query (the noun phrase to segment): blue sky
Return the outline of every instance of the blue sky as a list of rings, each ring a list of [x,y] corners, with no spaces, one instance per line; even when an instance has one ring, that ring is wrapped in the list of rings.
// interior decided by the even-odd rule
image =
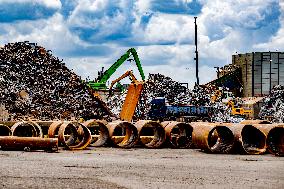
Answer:
[[[69,68],[73,69],[76,73],[84,78],[88,76],[93,79],[102,66],[107,68],[131,47],[136,48],[144,69],[146,73],[161,73],[181,82],[187,82],[192,86],[195,81],[194,50],[194,16],[198,16],[198,38],[200,58],[200,83],[205,83],[217,77],[213,66],[222,66],[231,62],[231,54],[257,51],[284,51],[284,0],[151,0],[0,0],[0,47],[9,42],[24,41],[31,41],[52,50],[53,54],[64,60]],[[137,75],[137,69],[130,63],[125,63],[111,79],[116,77],[132,68]]]

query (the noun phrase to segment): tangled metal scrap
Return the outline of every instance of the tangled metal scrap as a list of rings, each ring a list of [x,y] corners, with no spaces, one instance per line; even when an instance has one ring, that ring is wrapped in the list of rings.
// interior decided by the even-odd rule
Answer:
[[[259,117],[264,118],[272,118],[272,121],[278,123],[283,123],[284,121],[284,86],[278,85],[274,87],[273,88],[268,97],[267,96],[264,100],[263,106],[261,108],[259,115]]]
[[[72,117],[78,118],[82,117],[86,119],[95,118],[101,118],[107,115],[106,111],[100,106],[100,102],[93,97],[88,91],[87,87],[75,73],[68,69],[62,61],[52,55],[50,50],[47,51],[43,48],[33,43],[23,42],[17,42],[15,43],[9,43],[0,49],[0,101],[10,113],[11,119],[16,120],[28,116],[43,120],[46,119],[66,119]]]
[[[160,97],[165,97],[169,104],[173,105],[184,104],[189,104],[199,106],[212,106],[214,110],[214,114],[212,116],[212,120],[221,122],[232,121],[232,117],[230,117],[230,109],[222,103],[220,99],[214,103],[211,102],[211,97],[215,90],[215,86],[200,86],[196,85],[193,90],[190,90],[184,86],[180,83],[173,80],[169,77],[167,77],[161,74],[149,74],[148,79],[144,84],[143,89],[140,100],[136,109],[136,118],[141,119],[147,119],[147,114],[151,107],[150,103],[153,98]],[[127,91],[125,93],[120,95],[116,95],[109,97],[107,104],[112,109],[113,113],[118,116],[121,110],[122,105],[124,101]]]
[[[284,124],[272,124],[268,121],[256,120],[247,120],[239,124],[198,122],[187,123],[172,121],[167,121],[160,123],[155,121],[143,120],[133,123],[122,121],[116,121],[108,122],[97,120],[89,120],[83,123],[60,121],[50,122],[46,121],[26,122],[0,122],[0,150],[21,150],[32,151],[37,150],[54,151],[58,151],[58,146],[68,150],[81,150],[89,147],[112,146],[123,148],[141,147],[150,148],[159,148],[163,147],[180,148],[197,148],[209,153],[217,153],[226,154],[230,153],[253,154],[263,154],[267,151],[275,155],[280,156],[284,155]]]

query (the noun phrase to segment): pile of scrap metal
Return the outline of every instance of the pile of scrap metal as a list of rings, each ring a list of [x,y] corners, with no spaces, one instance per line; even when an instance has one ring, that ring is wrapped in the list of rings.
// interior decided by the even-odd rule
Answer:
[[[34,43],[22,42],[18,42],[14,43],[9,43],[0,49],[0,102],[4,105],[6,110],[10,113],[10,120],[18,120],[29,116],[34,118],[43,120],[58,119],[83,118],[87,119],[94,118],[101,118],[108,115],[107,111],[93,95],[89,93],[87,85],[83,83],[80,77],[66,67],[62,61],[52,55],[50,50],[46,50],[42,47],[38,46]]]
[[[284,121],[284,86],[280,85],[276,85],[278,86],[273,87],[270,93],[264,100],[263,106],[261,108],[259,115],[260,118],[272,120],[270,121],[278,123],[283,123]]]
[[[256,120],[247,120],[239,124],[219,123],[197,122],[188,123],[172,121],[159,122],[146,120],[142,120],[132,123],[125,121],[115,121],[109,122],[98,120],[89,120],[83,123],[55,121],[55,122],[42,121],[14,122],[0,122],[0,150],[21,150],[32,151],[37,150],[54,151],[58,151],[58,145],[60,149],[75,150],[81,150],[93,147],[111,146],[123,148],[141,147],[150,148],[160,148],[164,147],[179,148],[193,148],[201,150],[208,153],[233,154],[237,153],[242,154],[263,154],[267,151],[277,156],[284,156],[284,124],[272,124],[268,121]]]
[[[212,121],[226,122],[239,122],[230,116],[230,108],[222,103],[222,99],[218,98],[214,103],[211,100],[212,95],[216,89],[216,87],[212,85],[208,85],[204,86],[200,85],[196,85],[192,91],[187,88],[180,83],[173,80],[169,77],[165,76],[161,74],[149,74],[148,79],[144,84],[142,93],[137,107],[135,113],[135,117],[138,119],[149,119],[148,113],[151,108],[151,103],[152,99],[159,97],[164,97],[170,105],[183,105],[188,104],[198,106],[210,106],[213,108],[212,115]],[[110,96],[107,102],[108,106],[114,114],[118,116],[121,110],[127,91],[121,94]]]

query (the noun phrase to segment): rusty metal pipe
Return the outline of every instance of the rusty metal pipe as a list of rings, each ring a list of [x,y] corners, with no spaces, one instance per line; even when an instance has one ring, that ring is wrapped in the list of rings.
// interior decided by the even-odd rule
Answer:
[[[262,131],[251,125],[237,124],[229,124],[231,125],[227,127],[230,128],[234,134],[236,143],[235,148],[234,146],[235,151],[244,154],[248,154],[252,155],[263,154],[266,150],[266,136]]]
[[[105,146],[107,143],[109,139],[109,134],[107,126],[106,128],[107,123],[106,121],[96,120],[92,119],[94,120],[89,120],[83,123],[83,125],[87,126],[91,133],[92,137],[92,142],[91,140],[90,146],[95,147]]]
[[[159,122],[147,120],[141,120],[135,123],[135,125],[138,131],[138,135],[139,139],[137,142],[137,144],[141,144],[146,147],[149,148],[159,148],[163,145],[166,140],[166,136],[165,131],[163,127]],[[143,140],[144,137],[143,136],[153,136],[152,138],[146,137],[149,139],[147,140]]]
[[[126,148],[130,148],[133,147],[138,139],[138,132],[135,126],[132,124],[126,121],[121,121],[117,120],[119,121],[114,121],[109,123],[106,125],[108,129],[109,132],[110,142],[114,145],[118,147]],[[123,136],[122,138],[120,137]]]
[[[48,129],[48,137],[51,138],[55,138],[55,136],[59,134],[58,133],[59,127],[64,123],[61,121],[54,121],[56,122],[52,122],[52,125],[51,123]]]
[[[0,149],[3,150],[22,150],[29,151],[38,150],[53,151],[57,151],[58,149],[58,139],[45,138],[35,137],[26,137],[6,136],[0,136]]]
[[[11,131],[9,127],[7,125],[1,124],[0,125],[0,136],[10,136],[11,135]]]
[[[268,151],[273,154],[277,156],[284,156],[284,125],[279,125],[276,127],[272,128],[269,132],[267,136],[267,142],[266,140],[268,147]]]
[[[283,129],[284,125],[282,124],[253,124],[252,126],[264,133],[266,137],[266,144],[267,150],[271,153],[275,155],[281,156],[282,153],[282,156],[284,151],[283,147],[284,139]],[[271,134],[268,136],[269,132]],[[272,133],[271,131],[272,129]]]
[[[164,127],[167,139],[170,144],[171,147],[174,148],[187,148],[191,146],[192,142],[192,132],[193,130],[192,126],[186,123],[173,121],[166,121],[161,123],[161,125]]]
[[[38,135],[37,130],[34,124],[28,123],[30,122],[21,121],[16,123],[11,127],[11,131],[13,136],[28,137],[38,137]]]
[[[231,152],[233,148],[234,144],[234,136],[232,131],[228,128],[226,126],[218,125],[218,123],[209,123],[193,122],[189,124],[193,127],[192,139],[195,147],[210,153],[221,153],[226,154]]]
[[[74,150],[82,150],[84,149],[90,144],[91,140],[92,139],[90,130],[84,125],[81,124],[77,122],[63,122],[63,123],[60,127],[58,133],[58,139],[67,149]],[[66,132],[69,136],[68,137],[64,136],[66,135]],[[78,130],[81,130],[79,135]],[[80,134],[81,138],[81,139],[78,138],[79,136]],[[79,139],[79,141],[77,144],[77,139]],[[67,132],[69,131],[70,133]]]

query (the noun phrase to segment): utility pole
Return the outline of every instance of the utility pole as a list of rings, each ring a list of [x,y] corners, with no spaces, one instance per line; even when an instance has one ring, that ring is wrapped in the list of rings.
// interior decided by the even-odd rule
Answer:
[[[195,56],[194,60],[196,61],[196,80],[197,80],[196,84],[199,85],[199,81],[198,70],[198,57],[197,42],[197,22],[196,21],[197,17],[194,17],[195,21],[194,24],[195,22],[195,48],[196,46],[195,52]]]

